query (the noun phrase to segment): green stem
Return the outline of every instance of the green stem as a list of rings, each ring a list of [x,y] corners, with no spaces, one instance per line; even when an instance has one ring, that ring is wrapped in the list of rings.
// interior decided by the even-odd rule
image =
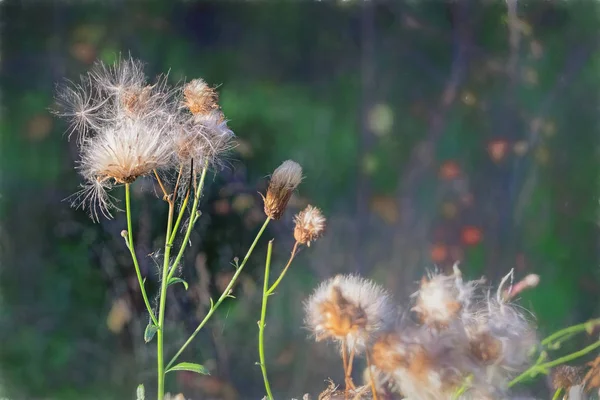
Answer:
[[[170,238],[170,242],[173,243],[177,233],[180,224],[185,213],[186,208],[189,201],[189,196],[186,196],[183,201],[176,221]]]
[[[170,252],[172,247],[170,240],[173,222],[174,204],[171,199],[169,202],[169,209],[167,227],[165,241],[165,249],[161,283],[159,310],[159,315],[157,335],[157,354],[158,376],[158,400],[164,400],[164,381],[165,377],[164,360],[164,324],[166,304],[166,295],[167,289]]]
[[[268,216],[263,225],[255,238],[242,262],[238,267],[233,277],[216,303],[211,305],[211,307],[207,314],[195,330],[173,357],[166,367],[166,369],[170,368],[180,355],[200,331],[223,301],[230,296],[230,293],[233,287],[255,247],[266,228],[270,220]]]
[[[560,396],[561,395],[563,390],[561,389],[563,388],[558,388],[554,394],[552,398],[552,400],[559,400]]]
[[[261,313],[261,318],[259,324],[259,351],[260,365],[268,398],[269,400],[273,400],[273,397],[267,375],[264,347],[264,332],[268,299],[269,295],[268,291],[269,285],[269,274],[272,251],[273,240],[268,242],[267,256],[265,266],[265,272],[263,289],[263,293]]]
[[[459,399],[461,395],[462,395],[468,390],[471,385],[471,383],[473,376],[469,375],[465,380],[461,387],[455,392],[453,396],[453,400],[455,400]]]
[[[290,259],[289,259],[287,264],[281,273],[278,278],[270,288],[266,291],[267,295],[271,295],[273,292],[278,286],[282,280],[291,264],[297,252],[298,247],[300,243],[296,241],[291,254]]]
[[[541,364],[535,365],[531,367],[520,375],[511,381],[508,386],[511,387],[527,378],[536,376],[538,372],[542,373],[546,373],[545,371],[558,365],[560,365],[585,355],[599,347],[600,347],[600,341],[598,341],[578,351],[551,361]]]
[[[154,324],[158,325],[158,322],[150,305],[145,289],[144,284],[135,251],[134,246],[131,213],[130,185],[131,184],[125,184],[126,205],[127,227],[127,247],[129,248],[134,265],[140,288],[144,302],[151,318]]]
[[[190,219],[184,239],[167,277],[167,282],[171,279],[177,268],[186,248],[198,215],[198,207],[199,201],[202,195],[205,179],[207,172],[207,165],[205,164],[201,174],[200,180],[197,189],[191,211]],[[171,247],[174,241],[176,230],[178,227],[188,200],[186,196],[177,220],[173,234],[170,239]]]
[[[574,334],[584,331],[588,330],[596,325],[600,325],[600,319],[593,319],[580,324],[568,327],[563,329],[556,332],[544,339],[541,343],[542,346],[548,346],[552,344],[556,340],[560,338],[560,342],[565,340],[564,336],[570,337]]]

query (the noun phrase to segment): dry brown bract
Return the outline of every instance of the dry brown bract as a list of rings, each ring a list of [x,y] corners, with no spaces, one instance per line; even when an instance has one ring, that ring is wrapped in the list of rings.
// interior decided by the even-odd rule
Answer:
[[[362,386],[354,389],[343,390],[339,390],[339,388],[332,380],[328,380],[329,384],[327,388],[318,396],[318,400],[371,400],[372,397],[369,385]]]

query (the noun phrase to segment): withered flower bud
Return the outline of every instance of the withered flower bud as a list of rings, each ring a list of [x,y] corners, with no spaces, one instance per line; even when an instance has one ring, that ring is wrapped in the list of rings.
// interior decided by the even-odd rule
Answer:
[[[297,242],[301,244],[306,244],[309,248],[311,242],[319,238],[322,234],[325,228],[326,219],[318,208],[308,205],[305,209],[295,216],[294,220],[295,222],[294,237]]]
[[[267,216],[274,220],[280,219],[286,207],[293,192],[298,186],[302,179],[302,169],[299,164],[291,160],[287,160],[282,163],[274,172],[271,178],[267,192],[266,197],[263,196],[264,204],[264,211]]]

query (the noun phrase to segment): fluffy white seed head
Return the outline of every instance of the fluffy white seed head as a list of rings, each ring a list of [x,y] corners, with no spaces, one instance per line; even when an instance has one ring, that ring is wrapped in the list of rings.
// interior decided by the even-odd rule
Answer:
[[[143,63],[130,57],[123,60],[120,56],[114,64],[106,64],[102,62],[97,62],[91,70],[89,75],[95,85],[100,90],[104,91],[105,95],[118,97],[123,95],[129,91],[143,88],[146,84],[146,77],[144,71],[144,67]]]
[[[296,215],[294,219],[295,224],[294,237],[298,243],[305,244],[310,247],[310,243],[320,237],[324,231],[326,223],[326,219],[318,208],[308,205],[305,209]]]
[[[394,322],[396,315],[395,308],[391,303],[389,294],[381,287],[369,280],[353,275],[339,275],[322,283],[305,303],[306,323],[314,334],[317,341],[330,338],[341,344],[345,343],[348,349],[360,353],[375,338],[378,333],[388,328]]]
[[[148,84],[141,62],[131,59],[119,59],[114,65],[108,65],[98,62],[89,73],[83,76],[79,85],[69,85],[58,94],[63,109],[57,114],[67,117],[71,123],[71,133],[77,132],[80,157],[77,168],[85,180],[79,193],[71,197],[74,206],[87,208],[95,220],[102,214],[110,218],[114,205],[107,191],[115,185],[133,182],[137,178],[148,174],[152,171],[171,168],[174,158],[172,139],[174,129],[181,124],[174,96],[176,92],[167,85],[166,76],[161,76],[152,84]]]
[[[488,364],[486,373],[489,383],[499,387],[505,384],[513,377],[530,365],[532,352],[538,342],[534,326],[528,319],[523,310],[512,304],[490,298],[487,302],[487,307],[480,309],[474,323],[470,324],[467,328],[472,343],[478,343],[481,347],[484,341],[488,355],[486,360],[481,360]]]
[[[84,139],[81,146],[81,157],[78,167],[81,174],[87,182],[84,187],[84,192],[75,197],[75,203],[79,202],[85,208],[89,209],[94,219],[98,220],[98,212],[92,210],[99,209],[102,214],[110,217],[110,210],[113,206],[109,196],[105,192],[117,184],[131,183],[139,177],[146,175],[155,170],[167,168],[171,165],[172,153],[169,141],[165,139],[161,126],[156,124],[148,124],[141,120],[128,120],[116,126],[110,126],[102,130],[95,136]]]
[[[212,111],[206,114],[197,114],[190,117],[182,124],[178,128],[173,136],[174,152],[179,165],[188,166],[193,159],[196,166],[202,166],[207,163],[214,166],[219,164],[222,156],[234,147],[233,140],[235,136],[233,132],[228,127],[223,115],[220,111]]]
[[[463,315],[468,315],[469,309],[474,301],[475,290],[481,281],[476,281],[464,282],[460,270],[455,266],[453,275],[445,275],[437,273],[429,274],[428,278],[424,277],[421,282],[420,290],[413,295],[416,299],[416,304],[413,309],[419,316],[422,322],[429,326],[441,328],[446,327],[454,320]]]
[[[57,93],[57,97],[58,109],[53,112],[69,121],[69,128],[67,132],[69,140],[74,132],[78,139],[87,136],[90,131],[96,131],[100,129],[105,118],[106,111],[105,106],[109,99],[105,97],[101,97],[97,87],[94,85],[88,74],[80,77],[80,84],[69,81],[64,87],[60,87]]]

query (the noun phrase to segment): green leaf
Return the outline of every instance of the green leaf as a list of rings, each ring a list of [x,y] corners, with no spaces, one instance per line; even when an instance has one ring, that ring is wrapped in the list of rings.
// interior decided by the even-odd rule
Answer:
[[[139,384],[136,391],[136,400],[145,400],[145,389],[143,384]]]
[[[144,334],[144,339],[146,343],[150,342],[152,340],[158,329],[158,328],[159,327],[152,323],[149,323],[146,328]]]
[[[172,367],[165,372],[178,371],[189,371],[204,375],[210,375],[209,371],[202,365],[193,363],[186,362],[182,362]]]
[[[169,280],[168,285],[169,286],[173,284],[180,283],[184,284],[185,290],[188,290],[188,283],[182,279],[181,278],[177,278],[173,277]]]

